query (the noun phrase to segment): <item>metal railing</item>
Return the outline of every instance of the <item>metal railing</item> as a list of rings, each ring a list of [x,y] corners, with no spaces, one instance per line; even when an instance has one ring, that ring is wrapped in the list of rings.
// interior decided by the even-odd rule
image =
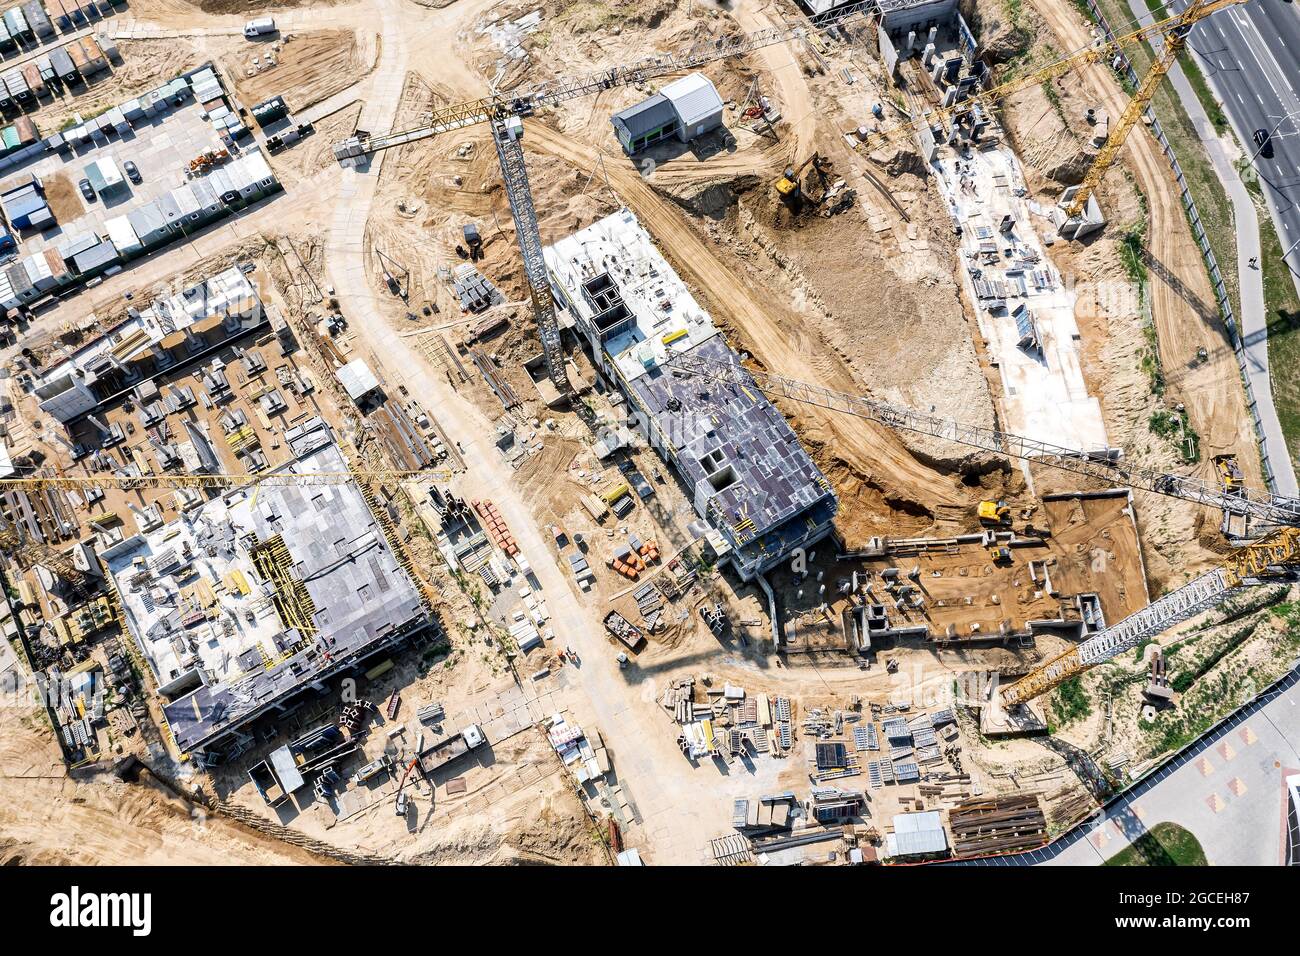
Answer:
[[[1237,358],[1260,454],[1262,474],[1267,487],[1276,492],[1276,482],[1265,441],[1265,433],[1250,379],[1244,342],[1240,333],[1226,285],[1180,164],[1153,109],[1149,107],[1146,112],[1150,130],[1157,141],[1170,166],[1179,189],[1179,198],[1186,212],[1192,233],[1201,251],[1214,292],[1217,306],[1227,329]],[[1109,40],[1113,40],[1116,35],[1095,0],[1085,0],[1093,18]],[[1141,80],[1125,53],[1117,52],[1116,56],[1121,63],[1127,79],[1137,87]]]

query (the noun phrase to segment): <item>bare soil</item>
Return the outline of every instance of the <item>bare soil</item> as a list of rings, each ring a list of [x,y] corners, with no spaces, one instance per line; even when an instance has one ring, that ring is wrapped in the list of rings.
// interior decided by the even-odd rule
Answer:
[[[57,130],[69,125],[79,116],[84,120],[98,115],[104,111],[204,63],[207,59],[200,42],[189,39],[170,38],[151,40],[124,40],[117,43],[124,63],[100,74],[87,86],[70,95],[66,92],[44,107],[35,117],[42,130]]]
[[[219,58],[228,76],[233,78],[236,93],[245,104],[250,106],[276,95],[283,95],[292,110],[300,111],[356,83],[374,68],[378,50],[371,36],[365,44],[359,43],[357,32],[337,29],[293,34],[272,44],[249,44],[240,39],[234,40]],[[267,66],[268,54],[276,61],[274,66]]]
[[[83,198],[77,185],[67,172],[57,172],[42,178],[42,185],[45,191],[45,197],[57,222],[71,222],[84,214],[86,210]]]

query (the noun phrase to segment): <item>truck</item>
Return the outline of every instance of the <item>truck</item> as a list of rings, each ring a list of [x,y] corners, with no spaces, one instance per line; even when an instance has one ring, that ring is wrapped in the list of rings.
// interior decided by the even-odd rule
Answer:
[[[246,22],[243,28],[244,36],[250,39],[272,34],[276,32],[276,28],[274,19],[270,17],[261,17]]]
[[[641,630],[632,624],[617,611],[611,611],[604,619],[604,626],[610,633],[632,651],[636,652],[645,639]]]
[[[420,752],[418,759],[422,773],[427,774],[450,763],[483,744],[485,738],[480,725],[472,724],[462,731],[437,742]]]

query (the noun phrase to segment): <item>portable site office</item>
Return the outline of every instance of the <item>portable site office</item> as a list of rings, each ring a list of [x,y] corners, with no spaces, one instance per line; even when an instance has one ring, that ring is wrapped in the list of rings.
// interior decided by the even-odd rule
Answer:
[[[55,28],[39,0],[28,0],[21,8],[28,23],[36,37],[48,38],[55,36]]]
[[[14,7],[5,12],[2,18],[12,37],[16,40],[22,40],[28,42],[34,41],[35,36],[20,7]]]

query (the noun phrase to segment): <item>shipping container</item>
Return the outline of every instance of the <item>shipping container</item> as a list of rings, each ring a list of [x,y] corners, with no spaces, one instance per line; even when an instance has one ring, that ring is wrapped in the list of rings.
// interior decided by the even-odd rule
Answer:
[[[50,52],[50,58],[51,64],[58,78],[65,83],[74,80],[78,74],[75,62],[65,48],[58,48]]]
[[[72,15],[65,7],[62,0],[46,0],[45,7],[47,13],[60,29],[67,30],[73,26],[74,20]]]
[[[37,65],[34,61],[29,61],[19,68],[25,82],[34,95],[39,97],[45,95],[45,82],[41,76],[40,71]]]
[[[39,38],[48,38],[55,36],[55,28],[39,0],[29,0],[22,5],[23,12],[35,36]]]
[[[30,116],[22,115],[16,119],[14,125],[19,137],[20,146],[26,146],[36,142],[39,137],[39,131],[34,121]]]
[[[5,12],[2,17],[12,37],[29,43],[35,40],[34,34],[26,19],[21,7],[14,7]]]
[[[10,95],[16,100],[26,101],[32,99],[33,95],[24,78],[20,69],[14,68],[3,72],[2,78]]]
[[[87,36],[79,41],[86,58],[86,65],[82,70],[83,76],[96,73],[108,67],[107,59],[95,39],[91,36]]]
[[[62,51],[70,58],[78,74],[84,75],[86,72],[88,61],[87,55],[79,42],[74,41],[62,47]]]

